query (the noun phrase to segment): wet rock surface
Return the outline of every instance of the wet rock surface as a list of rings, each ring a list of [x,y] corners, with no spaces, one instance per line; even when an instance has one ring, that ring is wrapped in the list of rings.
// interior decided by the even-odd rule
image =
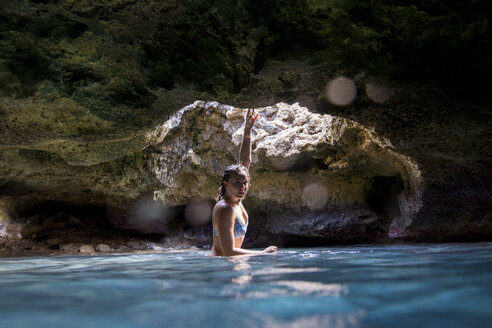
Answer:
[[[245,202],[252,218],[247,245],[262,245],[269,239],[286,246],[335,243],[409,241],[451,241],[491,239],[492,227],[490,96],[488,78],[492,73],[489,41],[491,4],[485,1],[382,3],[307,1],[185,2],[144,0],[135,2],[51,1],[0,2],[0,230],[3,250],[25,243],[26,252],[41,249],[51,252],[77,251],[81,246],[105,244],[115,251],[157,248],[202,246],[211,242],[209,214],[223,169],[236,160],[245,108],[256,107],[261,114],[254,132],[252,186]],[[91,230],[74,212],[71,219],[55,209],[45,221],[38,205],[53,202],[104,209],[93,217],[108,223],[108,228]],[[110,231],[122,228],[146,233],[153,246],[145,246],[145,237],[135,237],[134,243],[111,243]],[[80,238],[66,239],[63,233],[85,231]],[[166,238],[154,241],[153,233]]]

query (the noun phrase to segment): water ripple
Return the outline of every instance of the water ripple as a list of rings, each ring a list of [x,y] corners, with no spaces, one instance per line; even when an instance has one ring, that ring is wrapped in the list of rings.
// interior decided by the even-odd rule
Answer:
[[[278,254],[236,258],[210,258],[205,251],[141,254],[124,254],[97,256],[76,256],[0,259],[0,313],[4,327],[74,327],[101,326],[116,327],[176,327],[189,326],[214,327],[218,325],[240,327],[312,327],[316,326],[353,327],[381,327],[396,322],[403,327],[427,326],[434,327],[486,327],[492,318],[489,310],[492,300],[492,243],[470,244],[362,245],[355,246],[281,250]]]

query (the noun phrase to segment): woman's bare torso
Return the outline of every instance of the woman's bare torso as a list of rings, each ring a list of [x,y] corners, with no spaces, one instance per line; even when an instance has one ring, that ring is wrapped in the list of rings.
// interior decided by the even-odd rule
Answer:
[[[240,204],[232,206],[234,213],[234,224],[236,224],[236,218],[242,219],[242,223],[241,221],[240,224],[244,225],[248,223],[249,217],[242,203],[238,203]],[[211,253],[208,255],[213,256],[224,256],[224,252],[223,252],[221,247],[220,238],[213,233],[213,243]],[[218,227],[218,219],[216,215],[216,209],[219,204],[221,205],[226,204],[226,206],[231,206],[222,199],[215,205],[212,215],[212,218],[214,227]],[[234,239],[234,247],[241,248],[245,236],[242,236]]]

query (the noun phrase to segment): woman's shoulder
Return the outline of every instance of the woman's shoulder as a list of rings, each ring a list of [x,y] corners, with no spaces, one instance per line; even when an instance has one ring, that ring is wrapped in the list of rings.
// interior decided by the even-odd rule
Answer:
[[[234,215],[234,210],[233,206],[222,200],[221,200],[215,205],[214,209],[214,213],[219,217],[233,217]]]

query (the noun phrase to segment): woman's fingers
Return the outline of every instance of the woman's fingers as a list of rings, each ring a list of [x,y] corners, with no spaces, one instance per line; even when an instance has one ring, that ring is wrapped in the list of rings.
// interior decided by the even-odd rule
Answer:
[[[247,124],[254,124],[255,120],[258,118],[259,114],[257,112],[255,116],[255,109],[248,109],[246,118]]]

